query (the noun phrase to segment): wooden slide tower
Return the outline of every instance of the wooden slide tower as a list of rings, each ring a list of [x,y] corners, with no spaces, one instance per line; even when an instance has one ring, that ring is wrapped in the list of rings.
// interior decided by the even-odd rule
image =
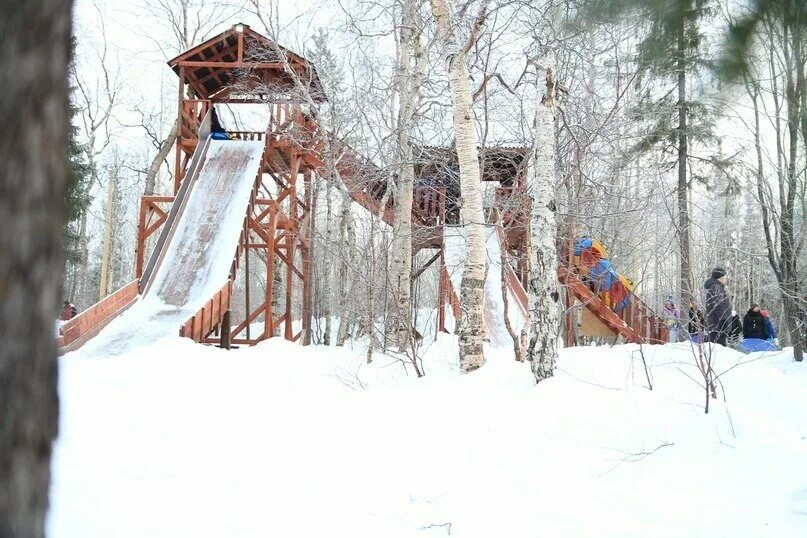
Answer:
[[[264,142],[262,162],[255,181],[228,282],[180,329],[180,334],[201,343],[223,345],[251,345],[276,335],[308,345],[311,325],[311,253],[316,211],[311,185],[315,175],[342,182],[353,200],[391,225],[395,196],[384,196],[389,183],[386,173],[319,126],[316,107],[327,98],[314,66],[300,56],[242,24],[238,24],[167,62],[178,77],[178,118],[172,196],[142,196],[139,216],[135,280],[65,324],[59,344],[64,351],[78,347],[134,302],[147,286],[159,254],[164,233],[183,206],[187,177],[195,165],[194,155],[209,136],[211,107],[261,104],[269,114],[269,125],[264,131],[228,131],[231,138]],[[459,224],[459,181],[456,151],[448,148],[423,147],[418,149],[413,206],[413,252],[430,251],[426,265],[413,270],[416,279],[431,265],[440,263],[438,328],[446,331],[446,314],[459,312],[458,291],[451,286],[445,264],[444,227]],[[510,262],[503,272],[521,305],[527,309],[529,219],[530,201],[527,182],[528,149],[521,147],[495,147],[482,150],[481,162],[489,222],[498,226]],[[564,284],[568,318],[575,304],[585,309],[614,335],[621,335],[626,341],[655,343],[665,339],[659,319],[637,297],[625,311],[615,313],[580,277],[561,240],[563,256],[558,278]],[[235,278],[242,278],[244,312],[239,312],[237,325],[231,322]],[[258,272],[265,274],[265,285],[260,289],[249,277]],[[567,320],[567,342],[573,343],[572,323]],[[282,295],[276,290],[278,273],[282,281]]]

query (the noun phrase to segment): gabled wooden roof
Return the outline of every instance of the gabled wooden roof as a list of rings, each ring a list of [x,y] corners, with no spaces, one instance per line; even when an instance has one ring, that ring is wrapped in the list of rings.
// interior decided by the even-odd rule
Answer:
[[[167,64],[179,75],[183,69],[185,80],[199,97],[221,102],[245,100],[245,95],[261,95],[266,101],[275,97],[279,100],[295,100],[294,95],[299,95],[299,89],[287,68],[293,69],[298,79],[306,88],[315,102],[320,103],[327,99],[315,67],[302,57],[258,33],[245,24],[236,24],[231,28],[170,60]]]
[[[483,171],[482,181],[493,181],[505,184],[511,183],[525,173],[529,151],[527,147],[495,146],[493,147],[478,148]],[[423,146],[415,148],[415,173],[418,178],[435,178],[442,184],[450,185],[459,181],[459,167],[457,154],[454,147]]]

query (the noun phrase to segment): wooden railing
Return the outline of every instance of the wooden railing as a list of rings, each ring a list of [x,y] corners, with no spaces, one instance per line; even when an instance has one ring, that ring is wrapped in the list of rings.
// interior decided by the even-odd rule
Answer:
[[[387,172],[379,168],[369,159],[363,156],[333,134],[324,130],[314,117],[304,113],[299,105],[278,103],[274,106],[270,128],[277,145],[289,145],[302,150],[301,155],[311,167],[327,177],[336,172],[345,186],[351,198],[372,213],[381,217],[387,224],[392,225],[394,197],[389,195],[386,206],[382,207],[380,203],[386,188]]]
[[[181,139],[199,139],[198,135],[201,126],[210,106],[210,100],[192,100],[188,99],[183,101],[182,119],[181,126]]]
[[[420,185],[413,188],[413,195],[412,216],[414,221],[418,224],[425,226],[436,226],[445,222],[446,195],[446,191],[445,187],[432,186],[428,185]]]
[[[233,140],[263,141],[267,133],[261,131],[227,131],[227,132]]]
[[[76,316],[62,325],[57,342],[61,353],[77,349],[89,339],[96,334],[113,319],[132,304],[138,296],[139,280],[134,280],[128,284]]]
[[[203,342],[208,335],[219,325],[225,313],[230,309],[230,305],[232,293],[232,280],[228,279],[227,283],[201,308],[182,326],[179,332],[180,336],[190,338],[196,342]]]
[[[144,195],[141,199],[137,232],[138,232],[136,252],[135,273],[135,278],[141,278],[144,270],[146,248],[148,239],[162,227],[168,219],[170,208],[166,210],[160,204],[173,204],[175,197],[171,196],[166,196]]]

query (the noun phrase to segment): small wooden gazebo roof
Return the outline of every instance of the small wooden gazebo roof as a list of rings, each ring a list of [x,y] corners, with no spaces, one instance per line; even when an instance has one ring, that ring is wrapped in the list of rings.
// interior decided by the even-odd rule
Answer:
[[[236,24],[231,28],[170,60],[168,65],[189,84],[199,98],[222,102],[254,102],[263,100],[254,96],[271,94],[283,100],[295,100],[293,96],[299,93],[299,89],[287,69],[291,67],[301,83],[306,86],[314,102],[321,103],[327,99],[315,67],[304,58],[251,29],[247,24]]]
[[[504,184],[510,184],[525,173],[529,149],[524,147],[496,146],[494,147],[479,148],[480,158],[483,171],[482,181],[492,181]],[[415,149],[415,173],[418,178],[432,177],[442,184],[458,183],[459,173],[458,157],[454,147],[421,146]]]

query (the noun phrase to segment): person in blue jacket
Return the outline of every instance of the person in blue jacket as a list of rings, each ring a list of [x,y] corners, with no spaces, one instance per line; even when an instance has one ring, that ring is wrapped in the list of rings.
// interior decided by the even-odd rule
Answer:
[[[769,314],[769,310],[763,309],[762,308],[761,313],[764,319],[764,322],[768,336],[768,340],[771,341],[778,347],[779,344],[776,330],[774,324],[773,324]]]

